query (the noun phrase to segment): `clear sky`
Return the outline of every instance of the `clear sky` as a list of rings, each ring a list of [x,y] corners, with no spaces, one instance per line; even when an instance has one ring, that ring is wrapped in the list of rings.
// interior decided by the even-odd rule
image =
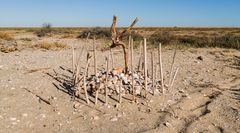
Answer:
[[[135,17],[139,17],[140,20],[137,26],[228,26],[230,27],[235,26],[240,27],[240,0],[0,0],[0,27],[27,27],[40,26],[44,23],[50,23],[54,26],[110,26],[113,14],[119,16],[119,26],[127,26]]]

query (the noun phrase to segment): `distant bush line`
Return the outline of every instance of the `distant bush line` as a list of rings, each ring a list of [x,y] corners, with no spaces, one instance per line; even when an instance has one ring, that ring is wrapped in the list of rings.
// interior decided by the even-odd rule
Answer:
[[[209,35],[204,33],[200,31],[197,35],[177,35],[170,31],[166,31],[162,30],[160,31],[156,31],[152,34],[146,37],[148,40],[148,45],[151,45],[151,47],[156,47],[161,42],[164,46],[171,45],[177,45],[187,47],[193,47],[197,48],[210,47],[231,48],[238,49],[240,50],[240,35],[233,34],[231,33],[227,33],[219,35]],[[91,28],[83,30],[77,37],[80,38],[84,38],[93,39],[94,36],[97,39],[111,39],[111,35],[110,30],[109,28],[102,28],[99,27],[95,28]],[[129,36],[131,35],[134,40],[138,42],[140,42],[145,37],[134,30],[133,32],[126,34],[123,36],[123,40],[127,41]]]

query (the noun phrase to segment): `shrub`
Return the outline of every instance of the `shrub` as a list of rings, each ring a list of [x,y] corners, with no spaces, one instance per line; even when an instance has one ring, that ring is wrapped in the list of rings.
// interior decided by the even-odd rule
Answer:
[[[7,33],[0,32],[0,39],[6,40],[10,41],[8,40],[13,40],[13,37],[11,36]]]
[[[50,23],[46,23],[42,25],[44,26],[39,30],[34,33],[39,37],[43,37],[49,35],[53,30],[52,29],[52,25]]]
[[[70,47],[66,44],[57,42],[52,43],[46,42],[40,42],[40,43],[34,46],[34,47],[43,49],[48,50],[55,50],[66,49]]]
[[[107,28],[95,27],[97,28],[89,29],[82,31],[78,37],[79,38],[86,38],[90,37],[88,38],[93,39],[94,36],[97,39],[111,39],[111,33],[109,28]],[[134,31],[130,32],[132,33],[125,33],[121,39],[124,40],[128,40],[128,37],[131,35],[134,40],[137,41],[143,39],[143,36]]]
[[[76,37],[79,38],[86,38],[90,37],[88,38],[93,39],[94,36],[96,39],[110,39],[111,37],[111,33],[109,29],[105,28],[95,27],[97,28],[89,29],[85,30],[81,32],[79,36]]]
[[[156,31],[156,32],[152,34],[149,38],[149,41],[154,45],[159,45],[157,44],[161,42],[163,45],[172,43],[176,41],[176,37],[174,35],[167,31]]]

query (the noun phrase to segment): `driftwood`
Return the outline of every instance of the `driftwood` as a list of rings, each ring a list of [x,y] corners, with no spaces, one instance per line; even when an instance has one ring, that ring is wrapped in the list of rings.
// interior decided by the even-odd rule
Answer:
[[[124,54],[125,69],[125,73],[127,73],[128,69],[128,53],[126,49],[125,43],[120,40],[123,36],[126,33],[130,32],[130,31],[137,22],[138,20],[138,18],[135,19],[131,25],[132,26],[130,26],[126,29],[123,31],[119,33],[118,34],[116,30],[117,16],[114,16],[113,18],[113,22],[111,28],[112,42],[112,46],[111,44],[110,48],[114,48],[118,46],[121,46],[123,50]]]

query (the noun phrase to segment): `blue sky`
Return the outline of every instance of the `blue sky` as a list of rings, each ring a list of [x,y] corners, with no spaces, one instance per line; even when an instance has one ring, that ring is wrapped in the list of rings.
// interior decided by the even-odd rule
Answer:
[[[54,26],[110,26],[114,14],[119,17],[118,26],[127,26],[135,17],[139,17],[140,20],[137,26],[218,26],[216,27],[227,26],[231,27],[234,26],[240,27],[240,0],[0,0],[0,27],[27,27],[40,26],[44,23],[50,23]]]

